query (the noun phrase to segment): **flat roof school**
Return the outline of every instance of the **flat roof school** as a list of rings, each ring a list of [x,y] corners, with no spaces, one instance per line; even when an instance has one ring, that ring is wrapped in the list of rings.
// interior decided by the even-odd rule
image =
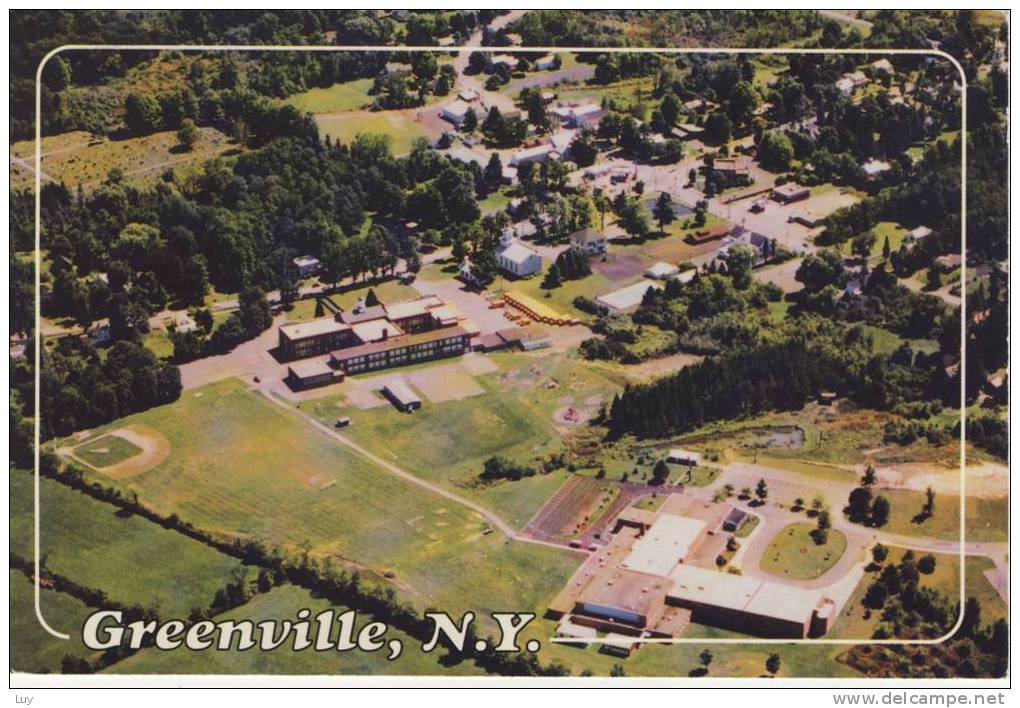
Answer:
[[[296,390],[342,381],[345,375],[375,370],[443,357],[459,356],[469,349],[471,338],[478,333],[478,328],[451,305],[434,296],[427,296],[415,300],[389,305],[366,306],[363,302],[347,313],[333,307],[337,314],[307,321],[282,325],[279,329],[279,355],[282,360],[291,361],[329,354],[329,359],[316,362],[296,362],[288,366],[287,382]]]
[[[785,638],[819,637],[829,631],[860,578],[851,573],[833,586],[806,589],[786,582],[726,572],[717,568],[714,561],[724,548],[728,537],[748,516],[729,504],[699,501],[679,494],[670,495],[657,513],[629,507],[619,514],[603,546],[597,546],[546,610],[549,618],[560,620],[557,636],[584,639],[591,632],[575,630],[582,626],[621,637],[629,652],[640,638],[668,638],[682,635],[691,621],[762,637]]]

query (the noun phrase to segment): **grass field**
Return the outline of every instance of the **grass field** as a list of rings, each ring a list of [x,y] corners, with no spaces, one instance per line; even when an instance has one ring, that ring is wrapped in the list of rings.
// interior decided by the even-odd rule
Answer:
[[[190,152],[178,151],[175,131],[168,131],[134,138],[91,140],[89,134],[81,130],[44,138],[42,168],[44,173],[55,180],[63,182],[73,190],[79,183],[86,189],[97,187],[114,167],[123,169],[125,180],[130,184],[140,184],[157,178],[167,168],[189,170],[230,149],[232,145],[227,137],[213,128],[199,128],[199,141]],[[11,165],[11,185],[13,189],[28,188],[33,184],[33,172]],[[12,155],[27,161],[34,167],[34,141],[22,141],[12,145]]]
[[[162,433],[172,445],[168,459],[153,469],[118,483],[124,489],[137,492],[142,502],[163,513],[173,513],[203,529],[240,537],[256,537],[297,554],[305,549],[380,576],[389,574],[400,595],[422,607],[440,603],[451,611],[507,607],[537,608],[555,594],[577,564],[571,553],[507,542],[499,533],[485,534],[486,523],[479,515],[433,493],[421,489],[381,469],[312,428],[296,414],[268,402],[235,379],[188,392],[179,402],[120,420],[118,426],[142,423]]]
[[[95,612],[73,596],[47,588],[42,588],[41,605],[44,617],[51,626],[70,635],[70,641],[58,639],[49,634],[38,622],[34,607],[34,588],[31,580],[20,571],[9,570],[10,604],[10,671],[15,672],[40,673],[61,673],[61,659],[67,655],[89,659],[94,653],[82,644],[80,629],[88,615]]]
[[[46,568],[86,586],[103,590],[111,599],[130,605],[155,606],[163,616],[186,616],[192,608],[209,606],[216,590],[233,581],[233,574],[242,567],[239,562],[189,538],[137,516],[121,516],[116,508],[45,478],[41,482],[41,550]],[[10,473],[11,503],[11,549],[27,560],[34,558],[32,528],[32,474],[16,470]]]
[[[923,492],[908,490],[880,490],[875,493],[889,498],[892,508],[889,521],[881,530],[890,532],[918,536],[927,536],[954,541],[959,538],[959,496],[936,495],[934,516],[922,521],[916,520],[926,500]],[[966,539],[973,542],[1006,542],[1008,538],[1004,522],[1008,515],[1008,501],[1005,497],[997,499],[983,499],[971,497],[967,499],[966,518]]]
[[[534,358],[528,355],[500,354],[491,357],[501,371],[474,377],[486,393],[461,400],[425,406],[412,416],[399,415],[388,406],[365,410],[351,408],[345,411],[355,422],[345,434],[384,459],[463,494],[475,497],[510,523],[522,527],[564,480],[560,473],[478,487],[472,484],[489,456],[500,455],[522,463],[560,448],[559,437],[553,424],[554,413],[565,404],[560,400],[568,395],[575,407],[615,390],[612,384],[575,360],[564,357]],[[303,404],[303,409],[330,425],[338,413],[338,398],[326,398]],[[551,378],[559,382],[559,387],[551,389],[545,386]],[[541,367],[540,376],[531,371],[532,364]]]
[[[431,655],[422,653],[418,642],[409,636],[391,628],[383,639],[400,639],[403,644],[403,653],[394,661],[387,660],[387,649],[376,652],[355,650],[346,652],[331,651],[319,652],[310,649],[300,652],[289,651],[285,647],[272,651],[264,651],[258,648],[243,652],[234,649],[228,652],[214,651],[201,652],[145,650],[113,666],[109,672],[121,674],[265,674],[288,675],[419,675],[436,674],[445,676],[475,675],[485,673],[469,662],[444,667],[439,661],[446,651],[440,650]],[[217,620],[250,620],[254,622],[294,620],[298,609],[310,609],[313,616],[331,607],[328,601],[315,597],[304,589],[291,585],[283,585],[256,597],[247,604],[218,616]],[[372,618],[360,614],[356,632]],[[333,606],[337,614],[344,612],[346,608]],[[339,630],[338,625],[334,625],[334,642]]]
[[[314,117],[319,128],[320,137],[328,136],[345,144],[349,143],[359,134],[381,134],[389,137],[393,154],[399,156],[409,153],[415,139],[426,135],[421,126],[403,112],[382,112],[357,111],[345,113],[319,114]]]
[[[843,533],[830,528],[827,544],[818,545],[809,534],[817,527],[811,524],[802,524],[798,523],[789,525],[777,533],[763,555],[761,561],[761,569],[778,576],[806,580],[814,579],[820,577],[837,563],[845,550],[847,543]]]
[[[368,78],[335,84],[327,88],[316,88],[288,97],[283,103],[293,106],[299,110],[317,114],[358,110],[365,108],[372,103],[373,99],[369,94],[373,84],[373,79]]]
[[[74,455],[94,467],[104,467],[124,461],[142,452],[140,448],[129,441],[116,435],[107,435],[91,440],[74,448]]]

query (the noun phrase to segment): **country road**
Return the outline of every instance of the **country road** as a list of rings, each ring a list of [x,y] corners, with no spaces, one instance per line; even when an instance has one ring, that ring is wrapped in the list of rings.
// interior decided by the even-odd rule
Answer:
[[[36,170],[34,164],[24,159],[11,155],[10,158],[11,164],[34,175]],[[58,181],[40,169],[41,180],[55,183]]]

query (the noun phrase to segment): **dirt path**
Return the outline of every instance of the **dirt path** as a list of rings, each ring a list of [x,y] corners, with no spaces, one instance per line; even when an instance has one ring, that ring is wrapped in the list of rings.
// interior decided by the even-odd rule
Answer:
[[[34,175],[36,171],[34,164],[28,162],[27,160],[11,155],[10,160],[11,164]],[[55,183],[58,182],[44,171],[40,170],[41,180]]]

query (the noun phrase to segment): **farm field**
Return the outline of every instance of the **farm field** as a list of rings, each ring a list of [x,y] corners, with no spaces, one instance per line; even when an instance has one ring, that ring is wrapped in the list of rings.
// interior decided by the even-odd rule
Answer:
[[[400,156],[409,153],[414,140],[419,137],[427,137],[423,127],[406,113],[393,111],[388,112],[354,111],[350,112],[326,113],[316,115],[315,119],[322,137],[330,136],[334,140],[348,145],[358,134],[381,134],[389,138],[393,155]]]
[[[42,171],[53,179],[64,183],[72,190],[80,184],[87,190],[98,186],[114,167],[123,170],[125,181],[132,185],[155,179],[167,168],[190,169],[229,150],[234,147],[226,136],[213,128],[199,128],[199,140],[191,152],[178,151],[175,131],[167,131],[139,137],[93,140],[88,132],[79,131],[43,138]],[[30,188],[34,182],[33,172],[11,165],[12,189]],[[12,156],[25,160],[34,168],[34,141],[20,141],[11,147]]]
[[[71,595],[43,587],[41,595],[41,605],[44,616],[50,625],[71,635],[70,641],[59,640],[46,632],[38,622],[34,607],[34,589],[32,581],[19,570],[9,570],[10,610],[10,635],[18,640],[10,642],[10,671],[15,672],[40,673],[60,673],[62,659],[68,655],[80,658],[90,658],[94,653],[83,644],[79,630],[88,615],[95,611]]]
[[[207,607],[212,601],[216,590],[233,581],[233,574],[243,568],[240,562],[196,541],[137,516],[121,516],[116,507],[94,499],[44,477],[41,481],[41,551],[48,569],[88,587],[103,590],[110,599],[129,605],[157,608],[161,616],[187,616],[193,607]],[[11,550],[27,560],[34,558],[32,527],[32,474],[16,470],[10,474],[11,500]]]
[[[256,537],[289,553],[309,552],[357,567],[365,574],[390,577],[400,594],[420,607],[441,605],[449,610],[539,606],[553,596],[573,569],[572,553],[508,542],[500,533],[485,533],[488,525],[478,514],[373,466],[370,462],[310,427],[295,413],[274,405],[233,379],[188,392],[180,401],[120,420],[117,425],[143,424],[163,434],[170,443],[169,457],[157,466],[118,483],[126,492],[137,492],[143,503],[164,514],[176,513],[199,528],[229,536]]]
[[[764,553],[761,563],[761,569],[774,575],[804,580],[814,579],[820,577],[837,563],[845,550],[847,543],[843,532],[830,529],[827,543],[819,546],[809,534],[816,528],[811,524],[791,524],[778,532]]]
[[[404,651],[398,659],[389,662],[386,649],[372,653],[356,650],[347,652],[306,650],[298,652],[284,650],[264,651],[257,648],[248,651],[164,652],[154,649],[144,650],[112,666],[108,673],[129,674],[267,674],[290,675],[375,675],[382,674],[405,675],[447,674],[460,676],[485,674],[472,663],[464,662],[451,666],[441,665],[439,660],[447,652],[440,650],[433,654],[422,654],[418,640],[391,628],[386,632],[385,639],[401,639]],[[254,597],[249,603],[217,616],[216,620],[250,620],[254,622],[294,619],[299,609],[310,609],[313,616],[332,607],[328,601],[311,595],[307,590],[293,585],[283,585]],[[369,616],[359,613],[358,629],[371,620]],[[332,606],[338,615],[347,609],[342,607]],[[340,628],[334,625],[333,638]]]
[[[514,526],[521,527],[534,515],[563,480],[563,472],[479,487],[472,483],[488,457],[500,455],[520,463],[530,463],[533,458],[559,449],[559,438],[554,425],[554,413],[565,405],[594,406],[613,390],[612,384],[577,361],[563,357],[534,358],[523,354],[498,354],[488,357],[501,371],[473,377],[486,393],[440,404],[427,404],[413,415],[399,415],[388,405],[366,410],[349,407],[343,409],[355,422],[345,434],[374,453],[430,481],[436,481],[461,494],[474,497]],[[302,405],[303,409],[330,425],[345,402],[333,396]],[[556,388],[546,388],[550,379],[559,382]],[[532,365],[541,368],[538,376],[531,369]]]

